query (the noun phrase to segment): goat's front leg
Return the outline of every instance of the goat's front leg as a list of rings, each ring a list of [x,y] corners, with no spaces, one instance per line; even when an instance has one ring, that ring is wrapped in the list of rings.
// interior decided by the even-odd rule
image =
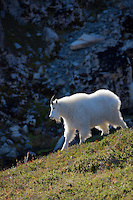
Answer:
[[[67,130],[66,132],[65,130],[64,137],[65,137],[65,141],[61,150],[61,151],[67,148],[69,144],[69,143],[71,140],[73,136],[74,132],[74,130]]]

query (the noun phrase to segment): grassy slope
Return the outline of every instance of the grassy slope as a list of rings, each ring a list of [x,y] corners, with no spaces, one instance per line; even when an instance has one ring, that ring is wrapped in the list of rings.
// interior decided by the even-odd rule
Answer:
[[[133,199],[133,166],[132,168],[133,160],[133,130],[130,129],[126,130],[122,130],[118,131],[114,134],[111,134],[100,139],[100,141],[97,140],[93,141],[90,138],[86,143],[81,145],[80,147],[75,145],[62,152],[60,151],[51,154],[46,157],[42,157],[30,162],[24,164],[20,164],[16,167],[0,172],[0,199],[41,199],[45,200],[50,199],[77,199],[77,200],[81,199],[85,200],[96,199],[100,200],[101,199],[129,199],[129,200]]]

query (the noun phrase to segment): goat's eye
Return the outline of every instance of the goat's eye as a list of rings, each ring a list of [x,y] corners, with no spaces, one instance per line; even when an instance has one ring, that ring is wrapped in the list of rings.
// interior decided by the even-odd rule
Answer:
[[[56,107],[53,107],[53,111],[55,108]]]

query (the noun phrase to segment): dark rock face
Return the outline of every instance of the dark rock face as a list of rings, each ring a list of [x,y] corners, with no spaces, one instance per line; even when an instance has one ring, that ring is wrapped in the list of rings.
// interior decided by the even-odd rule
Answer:
[[[3,27],[0,19],[0,49],[3,49],[4,47],[4,41],[5,37]]]
[[[74,23],[79,25],[83,24],[83,15],[82,10],[79,5],[76,1],[68,2],[70,1],[62,1],[64,2],[56,1],[52,1],[51,5],[49,6],[47,10],[48,10],[48,14],[49,16],[52,12],[53,13],[52,18],[51,16],[48,20],[48,25],[49,25],[55,28],[61,29],[65,29],[69,27],[70,28]]]
[[[127,15],[123,23],[124,31],[126,32],[133,33],[133,16],[131,15]]]
[[[57,98],[77,92],[83,92],[90,93],[101,88],[106,88],[111,90],[117,94],[121,99],[122,103],[122,108],[127,110],[132,115],[131,108],[133,105],[133,83],[132,79],[133,55],[133,32],[132,27],[133,21],[131,0],[123,1],[99,1],[93,0],[87,1],[81,0],[77,1],[73,0],[59,1],[48,0],[44,1],[22,0],[1,0],[0,3],[0,89],[0,160],[1,166],[8,161],[14,162],[16,158],[26,155],[28,151],[37,151],[45,153],[53,150],[57,141],[62,134],[63,130],[62,126],[50,121],[48,117],[49,113],[49,102],[52,95],[56,94]],[[82,36],[84,33],[89,34],[99,35],[104,39],[100,41],[84,48],[73,51],[70,47],[72,43]],[[130,125],[132,122],[129,118]]]

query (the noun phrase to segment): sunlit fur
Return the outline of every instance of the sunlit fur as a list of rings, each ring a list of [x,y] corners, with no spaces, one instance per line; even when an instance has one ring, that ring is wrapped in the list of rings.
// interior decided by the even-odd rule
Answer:
[[[111,125],[115,127],[119,126],[123,128],[127,128],[127,126],[122,117],[120,111],[121,102],[118,96],[117,96],[112,92],[108,90],[102,89],[91,94],[79,93],[69,96],[64,97],[60,99],[53,101],[54,102],[50,105],[51,107],[50,118],[55,120],[58,121],[62,118],[64,122],[65,133],[64,131],[64,133],[65,141],[63,145],[62,150],[68,147],[69,142],[73,139],[75,135],[75,131],[78,130],[79,132],[80,140],[80,144],[86,140],[87,138],[91,137],[91,134],[90,129],[95,127],[103,131],[102,132],[101,134],[108,134],[109,132],[109,125]]]

